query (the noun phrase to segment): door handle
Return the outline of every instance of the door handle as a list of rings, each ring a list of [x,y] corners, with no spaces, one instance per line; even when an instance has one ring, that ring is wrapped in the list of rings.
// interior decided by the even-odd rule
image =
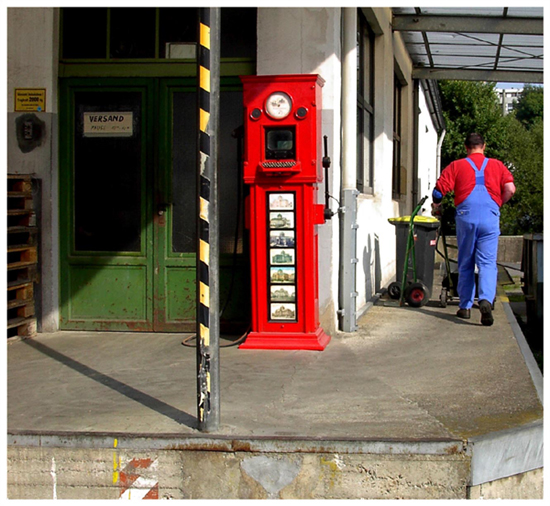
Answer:
[[[171,202],[162,202],[164,203],[159,203],[157,206],[157,212],[159,216],[162,216],[168,209],[172,204]]]

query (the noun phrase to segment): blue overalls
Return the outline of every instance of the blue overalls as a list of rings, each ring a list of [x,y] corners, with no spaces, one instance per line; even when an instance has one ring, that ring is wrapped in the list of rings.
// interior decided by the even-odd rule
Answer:
[[[492,304],[496,295],[498,238],[500,234],[499,221],[500,213],[499,206],[490,196],[485,185],[484,172],[489,158],[485,158],[479,170],[470,158],[466,158],[475,172],[476,178],[476,185],[468,197],[456,207],[456,230],[458,249],[458,282],[459,308],[468,309],[472,307],[475,295],[475,266],[478,266],[478,300],[487,300]]]

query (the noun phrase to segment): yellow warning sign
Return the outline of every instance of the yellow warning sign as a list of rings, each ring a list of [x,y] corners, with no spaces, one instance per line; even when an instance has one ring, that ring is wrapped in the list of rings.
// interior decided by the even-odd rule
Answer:
[[[41,112],[45,112],[46,108],[46,89],[15,89],[15,112],[30,111]]]

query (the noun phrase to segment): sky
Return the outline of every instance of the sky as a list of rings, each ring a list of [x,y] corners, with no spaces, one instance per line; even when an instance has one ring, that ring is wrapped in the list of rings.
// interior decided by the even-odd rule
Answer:
[[[502,89],[508,89],[513,88],[520,89],[525,87],[525,83],[516,83],[502,82],[498,82],[496,85],[497,88]],[[543,86],[543,84],[528,83],[533,86]]]

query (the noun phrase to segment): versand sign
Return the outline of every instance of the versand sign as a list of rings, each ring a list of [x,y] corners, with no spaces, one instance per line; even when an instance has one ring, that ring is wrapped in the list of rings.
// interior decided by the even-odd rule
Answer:
[[[323,205],[317,204],[318,183],[322,180],[321,159],[321,88],[324,82],[319,75],[250,76],[242,77],[245,120],[244,182],[250,186],[250,194],[246,203],[246,225],[250,232],[251,257],[252,329],[240,349],[294,349],[323,350],[331,339],[319,325],[318,290],[318,243],[317,226],[324,223]]]
[[[14,98],[15,103],[14,108],[15,112],[46,112],[46,89],[36,89],[15,89]]]
[[[133,112],[83,112],[83,135],[86,137],[129,137],[133,135]]]

